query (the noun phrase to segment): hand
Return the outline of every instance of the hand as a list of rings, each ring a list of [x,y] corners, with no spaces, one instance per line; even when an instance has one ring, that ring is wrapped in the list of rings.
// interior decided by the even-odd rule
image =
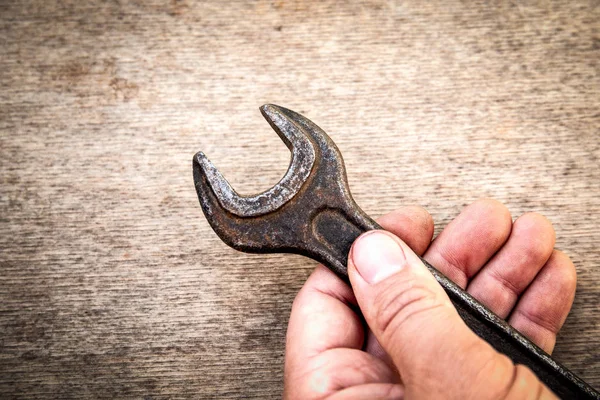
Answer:
[[[362,235],[354,244],[349,256],[348,270],[352,289],[322,265],[318,266],[299,293],[292,307],[287,336],[285,370],[285,399],[409,399],[452,398],[460,399],[555,398],[528,368],[513,363],[474,334],[460,318],[445,293],[415,254],[421,255],[439,270],[547,352],[552,352],[556,337],[572,305],[576,283],[575,267],[566,255],[554,249],[555,233],[549,221],[537,213],[524,214],[513,223],[507,208],[494,200],[480,200],[469,206],[432,242],[433,224],[430,214],[418,207],[406,207],[385,216],[378,221],[389,232],[373,231]]]

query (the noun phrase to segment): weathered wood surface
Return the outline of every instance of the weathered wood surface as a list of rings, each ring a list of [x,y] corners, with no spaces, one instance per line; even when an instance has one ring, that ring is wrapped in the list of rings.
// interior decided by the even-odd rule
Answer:
[[[558,341],[555,357],[596,387],[600,387],[600,7],[598,1],[516,2],[405,1],[311,2],[65,1],[1,1],[0,6],[0,331],[0,392],[3,398],[183,398],[279,398],[281,389],[285,329],[292,299],[315,264],[300,257],[244,255],[228,248],[212,232],[200,211],[191,178],[191,157],[198,150],[204,150],[236,188],[245,193],[265,190],[283,175],[289,159],[288,151],[261,117],[256,107],[269,101],[302,112],[330,133],[344,154],[355,199],[373,217],[407,204],[423,204],[434,216],[437,232],[469,202],[487,195],[505,202],[515,217],[530,209],[543,213],[555,224],[559,246],[573,258],[580,278],[574,308]]]

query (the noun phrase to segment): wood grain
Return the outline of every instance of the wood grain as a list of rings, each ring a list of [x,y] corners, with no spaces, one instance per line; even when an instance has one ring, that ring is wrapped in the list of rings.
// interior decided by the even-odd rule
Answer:
[[[285,330],[292,300],[315,264],[298,256],[246,256],[224,246],[205,222],[194,192],[191,176],[191,156],[201,148],[241,193],[258,192],[277,182],[286,169],[290,154],[261,117],[256,107],[269,101],[304,113],[333,137],[344,155],[355,200],[371,215],[378,216],[406,204],[420,204],[433,214],[438,231],[473,200],[487,195],[505,202],[515,218],[526,211],[542,212],[556,225],[557,245],[571,256],[578,270],[578,290],[574,308],[558,340],[555,357],[594,386],[600,387],[600,35],[600,7],[597,1],[470,2],[452,1],[305,1],[203,2],[179,1],[15,1],[0,2],[0,392],[3,398],[278,398],[281,394]]]

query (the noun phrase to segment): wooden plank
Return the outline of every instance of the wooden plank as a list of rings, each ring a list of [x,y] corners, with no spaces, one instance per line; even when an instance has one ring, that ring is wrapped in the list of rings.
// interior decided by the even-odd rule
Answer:
[[[431,211],[439,230],[467,204],[482,196],[494,197],[506,203],[515,217],[527,211],[541,211],[555,224],[558,248],[565,250],[577,265],[579,282],[574,308],[558,340],[555,357],[596,387],[600,387],[600,227],[600,113],[600,8],[589,1],[539,2],[526,5],[452,1],[266,2],[118,1],[57,2],[4,0],[0,6],[0,263],[0,392],[6,397],[35,398],[130,397],[143,398],[279,398],[281,393],[285,330],[291,302],[315,264],[298,256],[247,256],[229,249],[211,232],[198,206],[191,178],[191,156],[202,148],[236,188],[245,193],[263,191],[283,176],[290,154],[259,115],[257,107],[268,101],[302,112],[330,133],[344,154],[351,187],[358,203],[374,217],[406,204],[419,204]]]

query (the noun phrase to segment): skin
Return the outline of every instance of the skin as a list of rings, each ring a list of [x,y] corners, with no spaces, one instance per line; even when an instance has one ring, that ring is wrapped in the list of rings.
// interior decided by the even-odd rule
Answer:
[[[428,212],[419,207],[404,207],[383,217],[378,222],[387,230],[369,232],[358,238],[350,252],[348,269],[352,289],[322,265],[318,266],[298,294],[293,304],[287,333],[284,399],[424,399],[433,398],[466,399],[556,399],[528,368],[513,363],[474,334],[463,322],[442,289],[416,256],[421,255],[438,269],[547,352],[552,353],[558,331],[562,326],[572,305],[576,283],[576,271],[568,256],[554,248],[555,233],[550,222],[538,213],[527,213],[513,221],[507,208],[496,200],[484,199],[473,203],[451,222],[432,243],[433,221]]]

